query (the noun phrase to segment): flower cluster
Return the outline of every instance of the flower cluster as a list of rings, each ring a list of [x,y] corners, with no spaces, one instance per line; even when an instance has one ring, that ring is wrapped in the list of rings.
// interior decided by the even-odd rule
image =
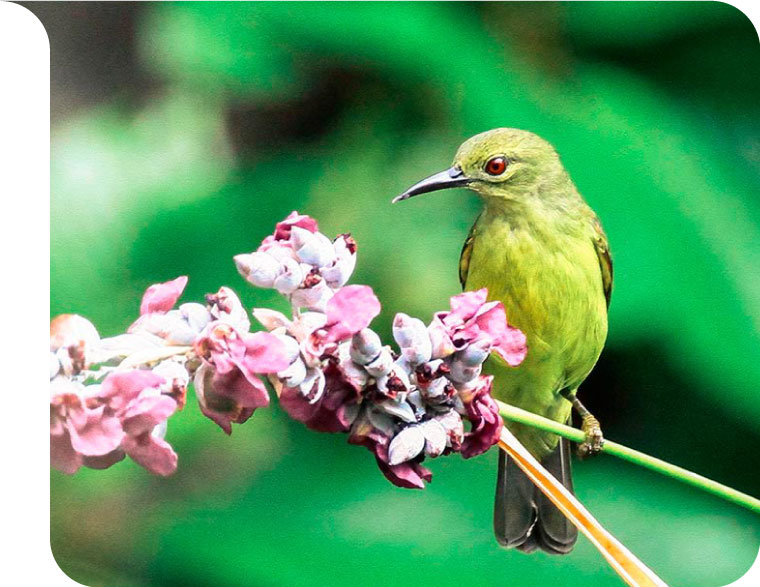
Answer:
[[[176,456],[164,439],[167,418],[184,406],[187,383],[192,379],[201,411],[227,433],[270,401],[262,376],[271,382],[286,413],[317,431],[347,433],[349,443],[365,446],[373,453],[383,474],[398,487],[422,488],[432,475],[422,461],[458,451],[465,459],[482,453],[497,442],[503,422],[491,394],[492,377],[481,374],[483,362],[493,353],[514,367],[526,357],[525,335],[508,324],[502,303],[488,302],[486,289],[452,297],[450,311],[436,313],[428,324],[399,312],[392,321],[397,350],[384,345],[369,325],[380,312],[380,303],[368,285],[346,285],[356,265],[356,243],[347,233],[328,240],[313,218],[293,212],[252,252],[234,258],[239,273],[254,286],[274,289],[287,298],[292,310],[290,316],[268,309],[253,309],[253,315],[267,331],[250,333],[250,321],[237,296],[226,286],[206,298],[206,304],[186,303],[174,308],[188,280],[184,277],[150,287],[143,296],[139,317],[123,335],[103,340],[89,322],[78,316],[62,316],[51,323],[51,453],[54,467],[71,474],[81,466],[105,468],[127,455],[154,473],[169,474],[176,468]]]
[[[382,345],[379,335],[367,326],[380,311],[380,303],[368,286],[345,285],[355,265],[356,245],[349,235],[341,235],[332,242],[319,232],[315,220],[292,213],[252,254],[236,256],[237,269],[255,286],[273,288],[288,297],[294,312],[292,318],[266,309],[254,309],[253,314],[270,333],[280,338],[289,350],[287,368],[270,377],[284,409],[292,417],[319,431],[348,433],[350,443],[362,445],[374,453],[379,466],[388,479],[402,487],[422,487],[432,474],[420,463],[426,458],[458,451],[466,458],[478,455],[497,442],[502,425],[497,406],[490,395],[492,378],[481,374],[482,364],[493,351],[512,366],[520,363],[526,355],[525,337],[520,331],[509,326],[501,302],[486,302],[487,291],[468,292],[452,298],[450,311],[437,313],[429,325],[399,312],[393,321],[393,335],[399,351]]]

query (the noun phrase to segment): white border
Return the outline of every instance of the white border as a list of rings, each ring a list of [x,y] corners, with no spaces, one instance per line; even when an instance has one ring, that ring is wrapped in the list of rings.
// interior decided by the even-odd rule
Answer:
[[[0,217],[0,234],[5,282],[2,289],[4,369],[3,394],[4,417],[0,429],[4,474],[2,506],[4,553],[0,574],[3,583],[13,585],[80,585],[62,572],[53,559],[49,545],[49,458],[45,418],[39,418],[38,413],[44,413],[47,382],[39,365],[47,360],[46,338],[41,335],[48,327],[43,308],[49,305],[49,45],[47,35],[39,20],[25,8],[12,3],[0,2],[0,191],[6,210]],[[760,4],[754,0],[735,0],[729,3],[747,15],[758,31]],[[754,565],[733,587],[760,586],[760,553]],[[36,400],[25,404],[26,398]]]

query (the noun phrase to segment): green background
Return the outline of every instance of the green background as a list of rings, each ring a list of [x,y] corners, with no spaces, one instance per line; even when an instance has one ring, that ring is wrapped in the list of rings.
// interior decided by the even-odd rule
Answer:
[[[607,436],[759,496],[760,390],[760,56],[757,32],[739,10],[721,3],[136,3],[29,3],[50,36],[52,68],[51,314],[76,311],[94,320],[103,336],[119,333],[134,319],[145,286],[183,274],[191,276],[185,301],[229,284],[248,306],[283,307],[277,296],[248,287],[235,271],[231,255],[250,251],[293,208],[315,216],[327,235],[351,231],[360,245],[354,282],[372,285],[384,305],[375,326],[389,340],[390,317],[399,310],[427,319],[458,291],[457,256],[480,202],[461,189],[390,207],[389,200],[418,179],[448,166],[460,141],[477,132],[502,125],[531,129],[551,141],[609,233],[616,271],[608,346],[581,395],[600,419]],[[622,583],[585,538],[566,558],[499,550],[490,530],[496,452],[468,462],[455,457],[433,461],[434,481],[424,492],[401,490],[384,481],[369,454],[337,437],[309,432],[275,406],[259,412],[229,438],[200,414],[192,397],[184,411],[172,419],[167,437],[180,455],[179,471],[169,479],[154,478],[131,462],[70,477],[51,472],[51,533],[53,553],[64,571],[83,584],[116,586],[181,585],[617,585]],[[736,580],[751,565],[760,545],[760,520],[753,514],[607,456],[575,464],[576,494],[620,540],[672,585],[717,586]]]

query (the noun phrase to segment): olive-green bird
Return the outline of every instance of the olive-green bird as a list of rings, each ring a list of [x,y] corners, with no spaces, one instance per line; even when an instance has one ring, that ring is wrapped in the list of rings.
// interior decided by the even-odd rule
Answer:
[[[422,180],[393,200],[398,201],[420,194],[453,187],[467,187],[483,198],[484,208],[469,233],[462,250],[459,269],[460,280],[465,290],[488,289],[489,299],[502,301],[507,311],[509,322],[526,333],[529,354],[519,367],[510,367],[493,354],[487,367],[494,376],[493,397],[565,424],[570,420],[572,406],[581,414],[586,440],[579,448],[580,455],[597,453],[603,441],[598,422],[575,397],[576,390],[592,370],[604,346],[607,333],[607,315],[612,283],[612,265],[607,239],[597,217],[578,192],[551,144],[531,132],[503,127],[474,136],[460,146],[451,168]],[[562,554],[570,552],[577,538],[577,530],[533,485],[512,460],[500,451],[493,526],[499,543],[531,553],[538,548],[548,552]],[[569,443],[551,434],[510,422],[506,425],[534,456],[569,489],[572,490]]]

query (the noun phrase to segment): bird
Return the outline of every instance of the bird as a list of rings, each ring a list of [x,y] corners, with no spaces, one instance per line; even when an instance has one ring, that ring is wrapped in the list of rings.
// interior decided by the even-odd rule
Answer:
[[[513,368],[494,354],[488,359],[487,371],[494,376],[492,396],[505,402],[562,423],[570,423],[573,408],[581,416],[585,440],[577,449],[581,458],[599,453],[604,440],[599,422],[576,397],[577,390],[595,366],[606,341],[613,272],[609,243],[598,217],[581,196],[552,144],[530,131],[500,127],[471,137],[458,148],[452,166],[415,184],[394,199],[393,203],[438,190],[461,187],[474,191],[483,201],[482,209],[463,244],[459,265],[459,281],[466,292],[487,287],[488,299],[501,301],[507,311],[509,323],[523,331],[529,348],[524,362]],[[505,451],[500,451],[494,510],[494,533],[500,545],[529,553],[539,550],[554,554],[569,554],[577,540],[577,530],[535,486]],[[568,440],[518,423],[506,422],[507,429],[572,493],[571,450]]]

